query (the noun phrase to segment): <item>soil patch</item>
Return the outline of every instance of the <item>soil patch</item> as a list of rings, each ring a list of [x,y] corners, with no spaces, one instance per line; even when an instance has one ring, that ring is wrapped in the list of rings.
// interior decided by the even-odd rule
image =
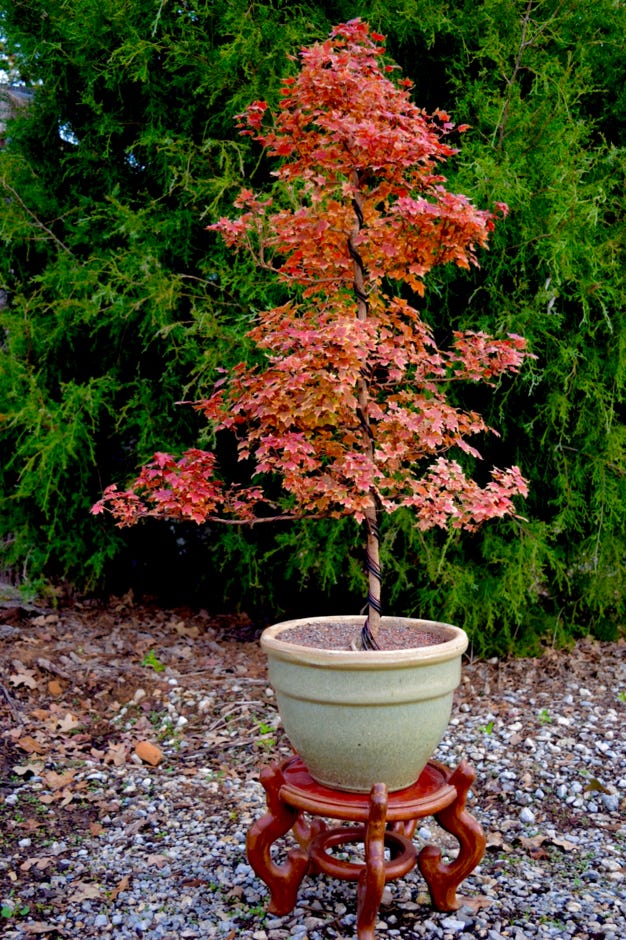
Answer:
[[[280,639],[286,642],[317,649],[336,650],[350,650],[353,639],[358,636],[359,628],[355,629],[354,624],[338,621],[325,623],[316,622],[304,623],[281,632]],[[444,629],[428,631],[408,621],[390,618],[382,623],[378,639],[379,649],[383,651],[416,649],[440,644],[452,638],[452,634]]]

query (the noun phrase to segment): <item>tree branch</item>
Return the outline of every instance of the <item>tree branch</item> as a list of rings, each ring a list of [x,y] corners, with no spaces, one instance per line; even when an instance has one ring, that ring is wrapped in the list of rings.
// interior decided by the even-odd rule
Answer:
[[[13,187],[3,178],[1,182],[3,186],[12,196],[25,212],[33,221],[36,227],[43,231],[67,254],[71,257],[74,257],[73,252],[44,224],[26,204]]]

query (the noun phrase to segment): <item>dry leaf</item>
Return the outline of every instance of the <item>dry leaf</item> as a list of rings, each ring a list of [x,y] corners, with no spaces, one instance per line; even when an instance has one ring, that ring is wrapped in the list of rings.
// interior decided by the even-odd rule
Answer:
[[[50,717],[51,713],[49,710],[40,708],[38,708],[31,711],[31,716],[41,720],[46,720]]]
[[[89,831],[92,836],[96,836],[100,835],[104,831],[104,827],[100,823],[94,822],[89,822]]]
[[[194,639],[198,637],[200,632],[198,628],[194,626],[187,627],[184,621],[180,621],[174,624],[174,628],[176,632],[179,636],[194,638]]]
[[[64,773],[58,773],[54,771],[48,771],[43,775],[43,779],[47,786],[54,791],[62,789],[72,782],[75,776],[75,770],[69,770]]]
[[[23,685],[34,690],[38,684],[35,674],[32,670],[25,670],[23,671],[19,671],[9,676],[9,681],[15,688]]]
[[[115,767],[123,766],[126,762],[126,746],[121,742],[120,744],[110,744],[104,759],[105,764],[112,763]]]
[[[491,849],[504,848],[508,849],[512,848],[506,843],[502,832],[489,832],[486,837],[486,848]]]
[[[67,897],[70,902],[81,902],[85,900],[100,899],[103,897],[101,887],[95,884],[84,882],[80,882],[76,884],[76,891]]]
[[[47,615],[41,615],[34,618],[30,621],[32,625],[39,626],[44,626],[48,624],[57,623],[59,619],[58,614],[49,614]]]
[[[537,849],[546,841],[547,837],[544,835],[539,834],[532,837],[527,837],[521,836],[519,840],[523,848],[528,849]]]
[[[40,774],[44,767],[43,763],[29,761],[27,764],[21,765],[14,765],[12,768],[12,772],[19,776],[24,776],[28,774],[32,774],[36,776]]]
[[[124,891],[127,890],[130,884],[130,876],[125,875],[111,892],[109,892],[109,900],[116,900],[119,894]]]
[[[576,844],[564,838],[558,837],[554,837],[550,838],[550,842],[554,845],[566,851],[572,851],[576,849]]]
[[[36,857],[27,859],[19,866],[21,871],[28,872],[31,868],[35,867],[37,870],[42,871],[49,867],[53,863],[54,859],[48,856],[41,857]]]
[[[156,767],[163,759],[163,753],[160,748],[146,741],[140,741],[135,748],[135,752],[143,762]]]
[[[28,753],[45,754],[47,749],[42,744],[32,737],[27,735],[20,738],[16,741],[16,745]]]
[[[58,728],[62,733],[67,733],[75,729],[80,726],[80,721],[74,716],[69,713],[67,713],[63,719],[58,721]]]
[[[66,936],[66,932],[62,928],[57,925],[50,925],[43,922],[32,922],[24,925],[23,929],[27,934],[38,935],[43,935],[49,933],[55,933],[61,936]]]
[[[493,899],[483,895],[478,895],[470,897],[464,897],[457,894],[457,899],[461,902],[461,906],[470,910],[475,913],[483,909],[489,908],[493,903]]]
[[[528,837],[520,836],[519,841],[523,848],[527,850],[532,858],[537,859],[549,858],[549,854],[543,847],[544,843],[549,843],[567,851],[571,851],[575,849],[576,845],[570,841],[556,836],[554,837],[539,834],[532,837]]]
[[[146,860],[148,865],[155,866],[160,869],[165,863],[169,861],[168,857],[162,854],[149,854]]]
[[[58,680],[54,679],[48,682],[48,690],[49,694],[55,697],[61,696],[63,692],[63,688]]]
[[[592,778],[586,785],[584,788],[584,792],[589,792],[593,791],[600,792],[604,794],[611,795],[612,791],[605,786],[602,782],[595,778]]]

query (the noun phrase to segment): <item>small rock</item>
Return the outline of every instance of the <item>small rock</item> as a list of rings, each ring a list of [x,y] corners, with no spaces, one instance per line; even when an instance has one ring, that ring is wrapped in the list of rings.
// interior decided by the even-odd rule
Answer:
[[[618,794],[602,794],[602,802],[607,812],[618,812],[620,805],[620,800]]]
[[[135,748],[135,752],[142,761],[152,766],[157,766],[163,760],[163,753],[159,747],[146,741],[140,741]]]
[[[521,822],[525,824],[533,824],[536,820],[535,814],[528,807],[524,807],[520,813],[519,817]]]
[[[444,929],[454,932],[459,932],[464,931],[466,924],[461,920],[449,917],[442,920],[441,925]]]

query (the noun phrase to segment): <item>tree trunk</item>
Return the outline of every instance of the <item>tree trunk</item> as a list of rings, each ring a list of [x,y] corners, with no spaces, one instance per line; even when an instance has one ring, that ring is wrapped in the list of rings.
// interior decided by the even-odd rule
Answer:
[[[381,571],[380,564],[377,493],[371,492],[371,504],[366,513],[368,592],[367,619],[359,636],[352,641],[352,649],[377,649],[381,614]],[[348,247],[353,263],[353,282],[357,305],[357,319],[364,321],[368,318],[368,301],[366,291],[363,261],[357,247],[356,240],[363,224],[362,198],[359,191],[360,182],[358,172],[354,170],[351,179],[354,191],[352,204],[355,216],[354,224],[348,240]],[[364,363],[357,384],[359,419],[362,427],[363,449],[371,460],[374,456],[374,441],[369,419],[369,389],[367,381],[367,363]]]

